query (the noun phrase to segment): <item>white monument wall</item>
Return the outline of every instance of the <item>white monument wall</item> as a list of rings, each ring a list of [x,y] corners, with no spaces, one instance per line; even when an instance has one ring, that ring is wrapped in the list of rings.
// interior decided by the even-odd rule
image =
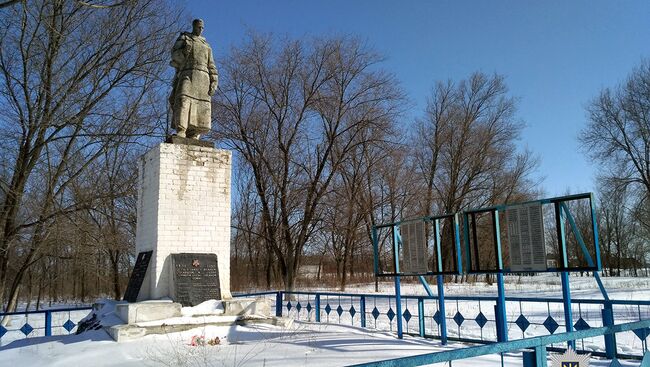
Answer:
[[[138,296],[138,300],[157,299],[169,296],[171,284],[170,269],[171,260],[169,255],[173,253],[216,253],[218,260],[220,285],[222,298],[230,298],[230,238],[231,208],[230,188],[231,178],[231,151],[192,145],[162,143],[144,155],[140,160],[137,217],[136,252],[154,250],[144,283]]]

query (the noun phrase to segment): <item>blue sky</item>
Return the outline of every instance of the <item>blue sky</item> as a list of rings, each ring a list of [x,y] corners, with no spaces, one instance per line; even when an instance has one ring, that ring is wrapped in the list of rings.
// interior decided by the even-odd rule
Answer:
[[[234,45],[241,43],[249,30],[299,37],[320,36],[331,34],[358,36],[386,57],[385,68],[395,74],[414,105],[404,124],[422,114],[430,90],[436,80],[461,80],[475,71],[505,75],[512,95],[519,98],[519,117],[526,123],[520,146],[529,148],[542,159],[537,175],[544,178],[542,185],[548,196],[562,195],[567,189],[574,193],[594,190],[593,178],[599,169],[584,157],[576,137],[586,122],[585,105],[603,89],[620,83],[643,58],[650,58],[650,1],[604,1],[596,0],[546,1],[341,1],[337,0],[307,1],[228,1],[188,0],[187,4],[191,17],[202,17],[205,21],[205,35],[213,47],[217,61]]]

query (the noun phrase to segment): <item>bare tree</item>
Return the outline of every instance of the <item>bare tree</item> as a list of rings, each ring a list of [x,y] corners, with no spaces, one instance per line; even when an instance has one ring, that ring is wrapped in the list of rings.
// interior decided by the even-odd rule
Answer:
[[[644,235],[650,232],[650,212],[649,208],[650,192],[650,116],[650,61],[645,60],[634,69],[623,83],[612,88],[606,88],[590,102],[587,108],[588,120],[587,126],[582,130],[578,138],[586,155],[599,165],[599,180],[603,183],[601,189],[602,221],[605,225],[605,236],[606,252],[613,256],[612,245],[614,246],[616,259],[606,258],[611,276],[615,266],[619,275],[622,267],[627,267],[625,263],[630,262],[634,269],[647,262],[645,255],[640,255],[643,250]],[[631,256],[639,257],[633,261],[625,259]],[[624,254],[631,251],[629,255]]]
[[[7,309],[14,309],[21,281],[27,270],[43,255],[41,251],[57,218],[91,207],[96,195],[72,198],[72,188],[96,160],[100,160],[106,150],[118,143],[149,135],[162,124],[160,101],[158,90],[167,59],[166,47],[172,39],[178,12],[153,0],[130,1],[122,6],[99,9],[68,1],[44,0],[27,2],[2,10],[0,65],[0,149],[5,159],[1,168],[0,242],[0,305],[7,299]],[[13,279],[9,278],[9,258],[21,246],[21,263],[11,271]],[[107,193],[94,192],[101,196]]]
[[[602,165],[603,177],[620,187],[625,186],[640,186],[643,190],[641,200],[647,198],[650,194],[650,121],[650,61],[645,61],[630,74],[625,83],[612,89],[606,88],[587,106],[588,123],[578,138],[583,145],[583,149],[586,155],[596,162]]]
[[[260,202],[265,241],[276,257],[287,290],[292,290],[302,255],[319,219],[323,200],[337,171],[359,144],[374,137],[372,131],[381,129],[399,113],[403,97],[393,76],[378,69],[379,57],[358,41],[350,39],[327,39],[308,42],[287,40],[275,42],[269,37],[253,36],[251,40],[240,49],[235,49],[221,68],[225,81],[215,101],[216,136],[237,152],[248,163],[254,178],[256,191]]]
[[[480,73],[474,73],[468,79],[455,83],[450,81],[437,83],[429,100],[424,118],[417,121],[414,135],[413,154],[423,193],[418,207],[421,214],[437,214],[454,213],[469,207],[480,207],[490,203],[500,203],[527,199],[535,189],[535,183],[529,178],[538,162],[529,151],[517,152],[515,144],[519,137],[523,125],[516,116],[516,100],[508,95],[508,89],[502,76],[496,75],[490,76]],[[449,268],[452,258],[449,247],[443,254],[444,265]],[[442,236],[444,241],[451,237],[450,226],[444,226]]]

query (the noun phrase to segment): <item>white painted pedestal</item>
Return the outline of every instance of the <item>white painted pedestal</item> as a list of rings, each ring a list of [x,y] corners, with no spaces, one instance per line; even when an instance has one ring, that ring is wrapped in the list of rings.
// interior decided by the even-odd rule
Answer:
[[[139,179],[137,213],[136,252],[154,250],[152,258],[137,300],[149,300],[170,297],[172,284],[170,265],[171,261],[170,254],[187,252],[202,253],[214,253],[218,256],[219,277],[222,299],[231,298],[230,287],[231,160],[231,151],[192,145],[163,143],[143,155],[139,165]]]

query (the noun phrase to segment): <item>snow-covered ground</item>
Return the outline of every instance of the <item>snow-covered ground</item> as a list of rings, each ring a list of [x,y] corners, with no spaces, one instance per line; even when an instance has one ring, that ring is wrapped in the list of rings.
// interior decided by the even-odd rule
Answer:
[[[148,336],[138,341],[116,344],[102,331],[93,331],[82,335],[24,338],[20,332],[7,333],[0,341],[0,366],[9,365],[31,366],[44,365],[67,365],[92,360],[94,365],[111,365],[202,366],[285,365],[336,366],[465,347],[459,343],[443,346],[437,341],[406,335],[403,341],[395,338],[395,318],[391,321],[387,315],[388,310],[395,309],[394,298],[366,298],[366,316],[368,328],[360,328],[360,305],[358,296],[321,296],[321,324],[314,324],[314,296],[300,295],[291,299],[292,307],[287,311],[287,299],[283,314],[298,320],[289,330],[271,326],[202,327],[190,331],[159,336]],[[479,328],[475,319],[480,312],[489,320],[494,320],[493,301],[458,301],[449,300],[445,303],[449,335],[475,339],[495,340],[494,321],[488,321],[484,328]],[[541,324],[550,314],[559,324],[563,323],[562,303],[507,302],[510,339],[549,334]],[[535,277],[506,276],[506,296],[511,297],[534,297],[561,298],[560,277],[549,274]],[[650,278],[602,278],[611,299],[650,301]],[[496,286],[478,282],[471,284],[446,284],[445,291],[447,296],[496,296]],[[571,280],[573,299],[603,299],[593,278],[573,276]],[[614,307],[616,324],[650,318],[650,306],[619,305]],[[574,303],[574,323],[582,316],[592,327],[601,325],[600,311],[603,306]],[[630,332],[617,334],[618,349],[620,353],[640,354],[643,349],[640,339]],[[438,306],[432,300],[425,303],[425,322],[427,335],[439,335],[439,330],[433,318]],[[500,356],[494,355],[463,361],[453,362],[453,366],[483,366],[500,365]],[[414,299],[402,302],[403,313],[407,308],[412,315],[410,322],[404,324],[406,332],[418,332],[417,303]],[[219,337],[222,344],[215,346],[189,346],[192,335],[203,335],[209,338]],[[578,348],[595,351],[603,351],[603,337],[578,341]],[[426,295],[420,284],[402,283],[402,295]],[[76,322],[86,313],[54,314],[53,325],[62,325],[69,318]],[[374,294],[374,283],[348,287],[346,293]],[[514,322],[522,313],[533,324],[523,333]],[[521,366],[521,354],[505,355],[505,366]],[[380,294],[394,295],[393,282],[380,283]],[[25,321],[24,316],[15,316],[11,324],[17,330]],[[459,328],[452,319],[458,311],[466,319]],[[29,317],[30,325],[43,325],[38,314]],[[607,366],[609,362],[592,359],[593,366]],[[371,314],[376,306],[381,314],[375,319]],[[54,329],[54,333],[67,334],[66,330],[60,327]],[[42,335],[42,330],[36,329],[29,336]],[[638,362],[628,362],[624,366],[639,366]],[[340,316],[336,311],[339,305],[344,310]],[[324,311],[328,304],[331,308],[329,314]],[[556,332],[561,332],[565,329],[561,325]]]

